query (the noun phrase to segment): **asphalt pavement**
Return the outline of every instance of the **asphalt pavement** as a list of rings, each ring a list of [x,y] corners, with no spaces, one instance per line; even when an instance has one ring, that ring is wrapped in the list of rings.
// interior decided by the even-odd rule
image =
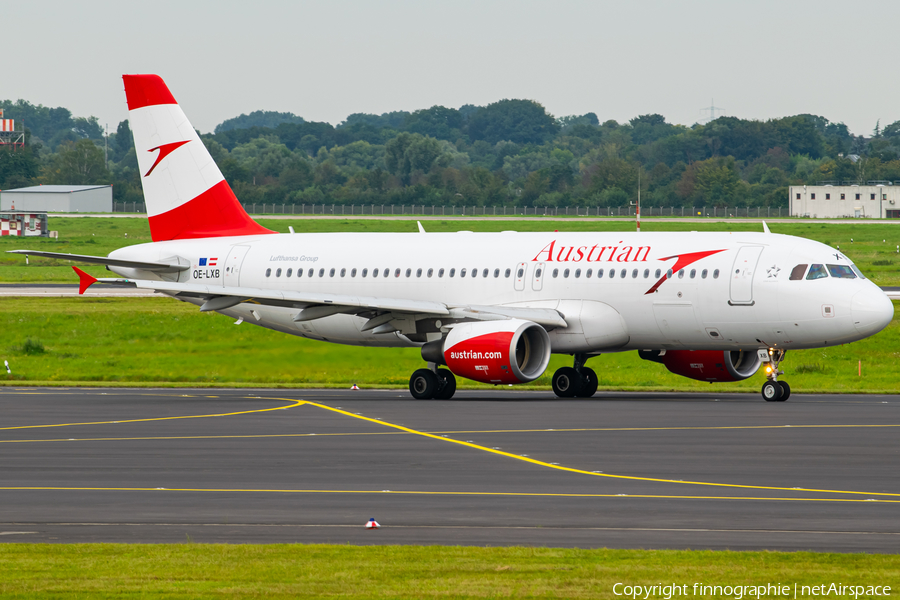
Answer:
[[[794,395],[786,403],[766,403],[756,394],[599,393],[590,400],[561,400],[546,392],[462,391],[451,401],[415,401],[404,391],[71,389],[3,388],[0,395],[0,542],[308,542],[372,544],[524,545],[574,547],[751,549],[894,552],[900,544],[900,396]],[[363,526],[372,517],[383,527],[373,532]]]

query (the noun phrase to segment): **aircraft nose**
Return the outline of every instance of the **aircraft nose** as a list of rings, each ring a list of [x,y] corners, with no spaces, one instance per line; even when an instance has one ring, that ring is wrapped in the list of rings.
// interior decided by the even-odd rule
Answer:
[[[894,315],[894,309],[891,300],[878,288],[861,291],[854,295],[851,302],[851,313],[854,325],[861,334],[868,336],[875,334],[885,328],[891,321]]]

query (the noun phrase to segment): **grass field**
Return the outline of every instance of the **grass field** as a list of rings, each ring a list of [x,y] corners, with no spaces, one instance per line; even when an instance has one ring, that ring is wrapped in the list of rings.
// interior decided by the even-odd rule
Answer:
[[[384,349],[341,346],[278,333],[245,323],[237,326],[226,316],[199,312],[195,306],[165,298],[6,298],[0,298],[0,323],[7,333],[0,352],[12,369],[6,384],[153,384],[157,385],[270,386],[407,386],[410,373],[423,365],[418,349]],[[899,389],[897,367],[900,356],[900,324],[896,318],[884,331],[861,342],[818,350],[791,351],[782,366],[794,390],[833,392],[895,392]],[[587,363],[599,374],[600,389],[637,390],[758,391],[765,380],[761,372],[744,382],[708,384],[670,374],[662,365],[641,360],[635,352],[606,354]],[[553,356],[548,372],[533,385],[549,387],[549,378],[557,367],[572,363],[569,356]],[[460,386],[489,388],[483,385],[459,379]],[[862,376],[857,375],[862,360]]]
[[[77,282],[68,261],[32,258],[27,268],[23,256],[3,254],[5,250],[26,249],[104,256],[118,247],[151,241],[148,222],[141,218],[85,218],[55,217],[50,219],[49,228],[60,232],[60,239],[0,237],[0,282]],[[823,223],[798,220],[771,224],[772,232],[806,237],[840,248],[875,282],[883,286],[900,286],[900,255],[896,252],[900,240],[900,225]],[[510,221],[466,217],[454,219],[425,221],[424,225],[431,232],[516,230],[521,231],[634,231],[634,220],[577,221],[562,219],[546,219],[541,217]],[[298,232],[323,232],[346,231],[373,232],[413,232],[417,230],[414,221],[347,219],[297,219],[287,220],[259,219],[262,225],[276,231],[287,232],[290,225]],[[644,221],[642,231],[762,231],[759,222],[696,222]],[[109,276],[102,266],[82,267],[95,276]]]
[[[743,586],[788,585],[791,591],[796,583],[799,597],[814,597],[810,592],[802,596],[803,587],[834,583],[855,586],[891,586],[890,595],[895,595],[900,579],[900,556],[889,555],[741,552],[548,549],[544,548],[493,548],[302,545],[186,545],[53,545],[5,544],[0,555],[0,595],[4,598],[126,598],[149,597],[178,598],[313,598],[330,597],[353,598],[616,598],[614,585],[687,585],[689,596],[695,596],[693,585]],[[751,598],[744,589],[742,594],[695,594],[704,598]],[[665,598],[665,593],[655,593],[650,598]]]

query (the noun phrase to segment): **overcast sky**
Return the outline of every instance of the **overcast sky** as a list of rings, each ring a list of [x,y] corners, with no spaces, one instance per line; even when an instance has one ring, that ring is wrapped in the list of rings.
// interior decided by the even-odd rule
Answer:
[[[639,114],[660,113],[670,122],[688,125],[707,119],[713,98],[719,113],[750,119],[766,119],[810,112],[847,125],[853,133],[870,135],[879,118],[883,126],[900,119],[898,64],[895,30],[900,20],[898,0],[810,1],[777,0],[587,1],[400,0],[315,2],[280,0],[231,1],[152,0],[139,3],[103,0],[6,2],[1,13],[5,31],[0,98],[68,108],[77,116],[96,116],[112,130],[127,114],[121,76],[124,72],[161,74],[196,128],[205,133],[227,118],[260,109],[292,112],[307,119],[338,124],[349,114],[490,103],[507,97],[539,100],[555,117],[595,111],[600,120],[626,121]]]

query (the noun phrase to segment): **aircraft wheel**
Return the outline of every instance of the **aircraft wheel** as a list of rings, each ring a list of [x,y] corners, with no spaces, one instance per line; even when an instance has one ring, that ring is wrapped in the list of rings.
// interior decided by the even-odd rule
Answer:
[[[586,398],[591,397],[595,394],[598,386],[598,379],[594,370],[583,366],[581,370],[582,382],[582,387],[577,396]]]
[[[581,377],[573,367],[562,367],[555,372],[552,379],[552,387],[555,394],[559,397],[567,398],[577,396],[581,390],[583,382]]]
[[[762,397],[768,402],[776,402],[780,400],[783,393],[782,387],[775,381],[766,381],[762,387]]]
[[[781,403],[789,399],[791,393],[791,389],[787,382],[783,381],[779,381],[778,383],[782,390],[782,394],[779,400]]]
[[[436,375],[429,369],[419,369],[414,372],[410,378],[409,387],[410,392],[415,399],[430,399],[434,397],[438,387],[438,380]]]
[[[456,379],[452,372],[447,369],[438,369],[437,375],[440,385],[438,390],[433,397],[440,400],[448,400],[455,394],[456,388]]]

